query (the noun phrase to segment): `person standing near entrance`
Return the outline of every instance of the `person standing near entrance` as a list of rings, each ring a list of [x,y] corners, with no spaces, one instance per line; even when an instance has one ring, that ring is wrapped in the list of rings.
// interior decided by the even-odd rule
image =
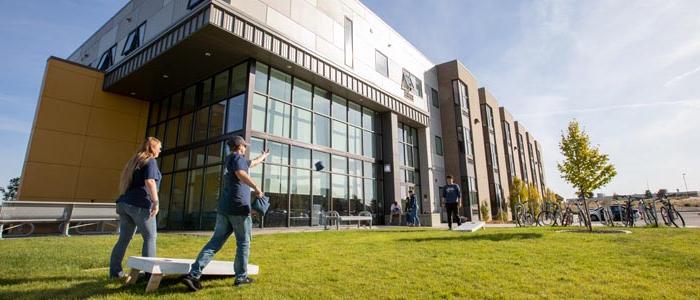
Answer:
[[[119,189],[121,194],[117,200],[116,211],[119,216],[119,237],[111,253],[109,268],[109,277],[117,279],[127,278],[129,276],[123,272],[121,265],[128,246],[136,231],[138,229],[143,238],[143,243],[141,255],[145,257],[156,257],[156,234],[157,229],[156,216],[159,210],[158,188],[162,176],[156,160],[161,151],[161,143],[156,137],[147,137],[138,152],[132,156],[121,173]]]
[[[189,274],[182,279],[183,283],[192,291],[196,291],[202,288],[200,280],[203,270],[213,258],[215,254],[219,251],[231,234],[235,234],[236,242],[236,253],[234,263],[235,280],[233,285],[238,286],[253,283],[254,279],[247,277],[247,269],[252,230],[251,207],[250,197],[252,188],[257,198],[261,198],[265,195],[249,175],[249,169],[258,165],[264,161],[269,154],[269,150],[265,150],[261,155],[251,161],[247,160],[245,156],[249,144],[242,136],[237,136],[228,142],[232,153],[226,158],[225,165],[227,171],[224,177],[224,188],[219,198],[219,205],[217,211],[216,223],[213,235],[209,241],[200,252],[192,266]]]
[[[452,217],[457,222],[458,226],[461,226],[461,220],[458,212],[461,207],[461,191],[459,185],[455,184],[452,175],[448,175],[446,178],[447,183],[444,187],[442,203],[442,207],[446,209],[448,226],[451,231],[452,227]]]
[[[408,201],[409,213],[409,226],[420,226],[420,222],[418,217],[418,213],[419,205],[413,190],[410,190],[409,193]]]

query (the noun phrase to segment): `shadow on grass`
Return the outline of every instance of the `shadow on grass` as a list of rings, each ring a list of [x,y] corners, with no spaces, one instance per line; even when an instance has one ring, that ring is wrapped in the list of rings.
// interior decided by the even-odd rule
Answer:
[[[114,285],[115,281],[106,278],[100,278],[80,276],[46,276],[44,277],[20,278],[0,278],[0,285],[7,287],[14,285],[33,284],[42,284],[39,282],[54,282],[58,285],[69,285],[54,288],[38,287],[22,287],[20,291],[6,291],[2,292],[2,299],[44,299],[55,298],[60,294],[60,298],[69,299],[83,299],[98,296],[106,296],[121,293],[125,293],[137,296],[145,295],[146,280],[140,280],[136,283],[132,285],[126,286],[120,283],[115,287]],[[163,295],[175,293],[186,293],[187,290],[184,285],[180,285],[180,276],[169,276],[162,279],[159,289],[150,295]],[[214,276],[209,279],[216,279],[221,278],[218,276]]]
[[[466,235],[462,235],[442,237],[411,238],[403,239],[399,239],[399,241],[406,242],[422,242],[445,241],[480,241],[482,240],[493,241],[522,240],[534,239],[541,238],[543,235],[540,233],[496,233],[494,234]]]

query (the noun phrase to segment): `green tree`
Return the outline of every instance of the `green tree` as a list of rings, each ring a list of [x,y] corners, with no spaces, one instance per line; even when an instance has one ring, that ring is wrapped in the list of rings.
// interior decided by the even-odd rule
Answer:
[[[5,201],[13,201],[17,199],[17,193],[18,191],[20,178],[18,177],[10,179],[8,186],[5,188],[0,187],[0,192],[2,195],[2,200]]]
[[[530,184],[527,189],[528,189],[528,203],[530,210],[533,214],[533,216],[537,216],[541,210],[541,208],[542,198],[535,184]]]
[[[513,185],[510,191],[509,200],[511,208],[511,212],[515,215],[515,206],[518,204],[523,204],[527,202],[528,194],[527,188],[525,183],[517,176],[513,178]],[[513,215],[513,219],[517,216]]]
[[[592,231],[588,207],[586,199],[593,195],[593,191],[609,183],[617,173],[615,168],[609,161],[608,155],[601,153],[598,147],[592,146],[588,134],[582,129],[577,121],[574,120],[569,123],[566,133],[562,132],[561,140],[559,144],[561,152],[564,157],[564,162],[556,164],[562,176],[561,177],[573,186],[578,196],[584,200],[584,209],[586,213],[583,214],[589,231]]]

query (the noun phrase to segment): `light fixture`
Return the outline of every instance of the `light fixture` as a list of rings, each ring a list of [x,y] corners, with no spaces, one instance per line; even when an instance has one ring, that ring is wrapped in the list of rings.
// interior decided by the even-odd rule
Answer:
[[[131,96],[135,96],[136,94],[137,93],[133,91],[131,92],[130,93]]]
[[[286,65],[287,70],[288,69],[291,69],[293,67],[290,65]]]
[[[169,78],[169,75],[165,74],[164,75],[163,73],[162,78],[167,79]]]
[[[385,164],[383,169],[384,173],[390,173],[391,171],[391,164]]]
[[[210,57],[212,54],[210,52],[206,52],[203,54],[207,57]]]
[[[480,122],[478,118],[475,118],[474,121],[475,124],[478,124]]]

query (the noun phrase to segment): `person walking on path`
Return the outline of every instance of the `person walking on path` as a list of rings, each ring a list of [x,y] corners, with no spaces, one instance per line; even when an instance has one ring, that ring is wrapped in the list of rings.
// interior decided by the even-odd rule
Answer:
[[[156,216],[159,210],[158,188],[162,177],[156,159],[160,155],[162,143],[154,137],[148,137],[137,152],[127,163],[121,174],[119,187],[120,195],[117,201],[116,211],[119,216],[119,238],[114,246],[110,257],[109,272],[109,278],[121,279],[129,276],[122,270],[122,262],[128,246],[136,231],[138,229],[143,238],[142,257],[156,257],[156,245],[157,227]]]
[[[224,177],[224,188],[219,199],[215,228],[212,237],[199,253],[188,274],[181,280],[192,292],[202,289],[200,278],[203,270],[222,247],[231,234],[235,234],[236,242],[236,252],[234,263],[235,280],[233,285],[237,286],[254,283],[254,279],[247,277],[247,267],[250,248],[252,228],[251,209],[251,188],[259,199],[265,195],[249,175],[249,169],[258,165],[264,161],[269,154],[269,150],[264,150],[262,154],[251,161],[247,160],[245,156],[249,144],[242,136],[237,136],[228,142],[232,152],[226,159],[225,163],[226,173]]]
[[[458,226],[461,226],[461,220],[458,213],[461,206],[461,191],[459,185],[455,184],[452,175],[446,176],[447,185],[444,186],[443,197],[441,207],[446,208],[447,216],[447,220],[449,229],[452,230],[452,222],[453,218],[457,222]]]

